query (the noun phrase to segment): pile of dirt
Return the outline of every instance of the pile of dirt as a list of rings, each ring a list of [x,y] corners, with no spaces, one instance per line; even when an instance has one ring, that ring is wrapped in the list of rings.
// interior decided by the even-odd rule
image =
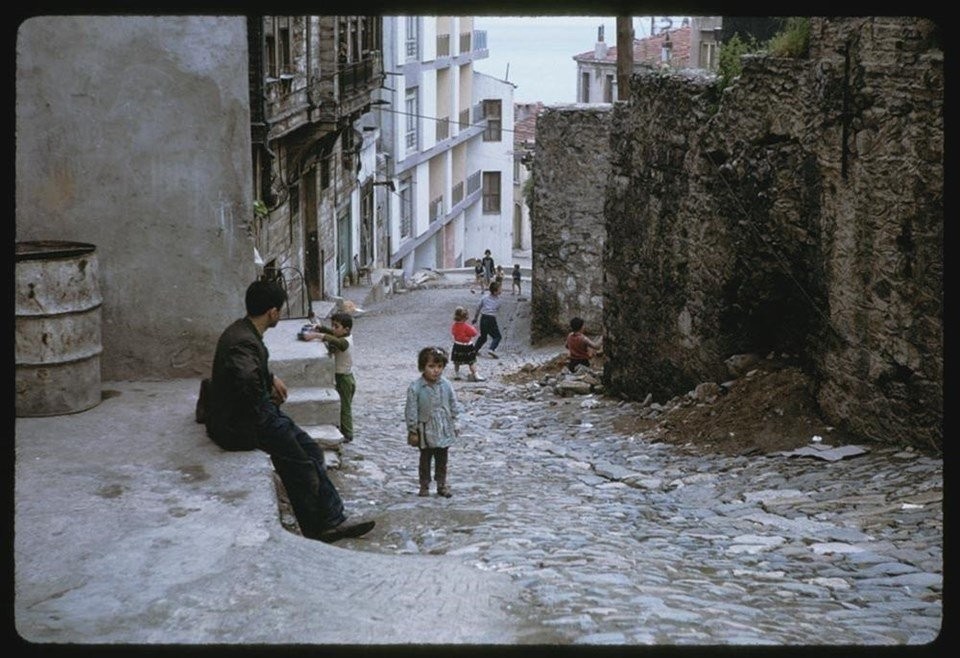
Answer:
[[[748,373],[718,388],[716,395],[700,399],[690,394],[681,395],[661,405],[635,406],[636,414],[626,411],[614,424],[619,433],[642,435],[649,441],[673,443],[699,453],[719,453],[729,455],[763,454],[794,449],[809,445],[813,436],[820,436],[825,444],[839,446],[852,443],[848,436],[823,421],[816,403],[812,379],[798,368],[768,359],[759,363]],[[561,354],[538,367],[529,367],[503,377],[509,383],[522,384],[560,373],[565,368],[566,356]]]
[[[761,366],[731,383],[728,389],[711,401],[697,401],[689,396],[681,396],[666,404],[663,412],[654,419],[626,416],[618,418],[617,431],[644,434],[647,439],[685,445],[690,444],[699,452],[713,452],[731,455],[763,454],[796,449],[810,444],[814,436],[821,436],[823,443],[835,446],[850,444],[850,440],[843,432],[826,424],[820,416],[811,379],[795,367],[765,368]]]
[[[512,384],[526,384],[534,381],[538,381],[546,376],[559,374],[566,366],[568,357],[565,353],[561,353],[556,356],[541,364],[536,366],[529,364],[525,365],[515,372],[510,373],[506,373],[501,377],[504,382]]]

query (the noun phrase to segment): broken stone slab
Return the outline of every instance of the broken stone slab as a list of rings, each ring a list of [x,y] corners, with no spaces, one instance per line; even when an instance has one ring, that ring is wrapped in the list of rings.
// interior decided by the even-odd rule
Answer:
[[[755,353],[734,354],[724,362],[730,375],[735,378],[742,376],[748,372],[752,367],[760,361],[760,355]]]
[[[810,545],[811,550],[816,554],[820,555],[858,553],[867,550],[862,547],[842,542],[818,542]]]
[[[831,462],[838,461],[845,458],[856,456],[868,453],[869,451],[861,446],[853,445],[834,447],[822,444],[814,444],[790,451],[781,451],[773,454],[782,456],[793,457],[798,456],[813,457]]]
[[[328,319],[332,314],[338,310],[338,305],[336,301],[323,301],[311,300],[310,305],[311,309],[318,320],[323,319]]]
[[[328,450],[323,450],[325,465],[328,470],[335,470],[340,469],[342,464],[339,452]]]
[[[726,553],[735,554],[744,553],[751,554],[755,554],[778,547],[786,542],[785,538],[778,536],[748,535],[741,535],[732,539],[732,544],[725,549]]]
[[[608,479],[619,481],[633,477],[640,477],[642,474],[630,469],[614,464],[599,461],[593,463],[593,470],[599,475]]]
[[[437,281],[443,279],[444,277],[443,273],[428,269],[423,269],[416,272],[409,278],[407,282],[412,289],[432,281]]]
[[[663,486],[663,479],[656,477],[628,476],[621,480],[625,484],[633,488],[648,490],[660,490]]]
[[[695,387],[695,389],[690,393],[690,397],[698,401],[711,403],[715,401],[721,392],[720,386],[714,382],[703,382]]]
[[[854,528],[841,528],[833,524],[803,517],[795,518],[789,518],[767,512],[755,512],[741,516],[744,521],[751,521],[758,524],[775,528],[783,532],[788,532],[798,537],[827,540],[839,539],[855,541],[870,541],[870,536]]]
[[[779,490],[769,489],[744,492],[742,497],[744,502],[751,503],[759,502],[763,505],[778,505],[783,504],[788,505],[808,502],[812,499],[809,494],[795,489],[783,489]]]
[[[555,388],[558,395],[565,397],[576,395],[585,395],[591,393],[591,385],[589,382],[574,380],[565,380],[557,383]]]

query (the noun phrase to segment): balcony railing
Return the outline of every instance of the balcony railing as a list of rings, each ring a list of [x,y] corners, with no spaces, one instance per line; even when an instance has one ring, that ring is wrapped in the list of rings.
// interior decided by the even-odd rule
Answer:
[[[455,206],[463,200],[464,196],[464,182],[460,181],[452,187],[452,205]]]
[[[473,46],[474,50],[487,50],[487,32],[484,30],[473,30]]]
[[[481,172],[482,171],[478,170],[470,175],[467,180],[467,195],[471,194],[479,190],[481,186]]]
[[[460,43],[459,54],[467,53],[471,52],[472,33],[469,32],[459,34],[460,39]]]
[[[430,223],[442,218],[444,209],[443,208],[443,196],[441,195],[430,202]]]
[[[436,141],[442,141],[448,139],[450,135],[450,124],[449,117],[443,117],[436,122]]]
[[[341,95],[363,89],[368,86],[373,80],[377,69],[376,62],[376,58],[368,58],[354,63],[341,64],[338,79],[339,88]]]
[[[437,34],[437,57],[450,57],[450,34]]]
[[[469,108],[462,110],[459,114],[459,126],[461,130],[468,128],[470,125],[470,112]]]

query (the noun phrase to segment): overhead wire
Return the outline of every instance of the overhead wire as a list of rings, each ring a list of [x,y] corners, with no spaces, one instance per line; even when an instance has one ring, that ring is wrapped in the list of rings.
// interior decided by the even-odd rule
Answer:
[[[382,106],[377,106],[378,110],[399,115],[408,116],[436,121],[444,121],[446,119],[432,116],[416,113],[412,113],[399,110],[387,109]],[[514,133],[519,132],[513,129],[506,129],[501,126],[501,132]],[[479,127],[483,124],[473,123],[469,123],[468,127]],[[460,121],[454,121],[449,118],[446,118],[447,121],[460,125]]]

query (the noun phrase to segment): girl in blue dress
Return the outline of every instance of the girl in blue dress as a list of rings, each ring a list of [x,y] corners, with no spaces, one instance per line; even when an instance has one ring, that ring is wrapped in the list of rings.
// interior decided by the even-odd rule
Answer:
[[[408,432],[408,443],[419,448],[419,496],[428,496],[431,477],[431,461],[435,464],[434,478],[437,485],[437,494],[449,498],[452,494],[447,484],[447,474],[448,448],[456,442],[458,434],[457,418],[461,410],[454,388],[442,374],[448,360],[447,352],[441,347],[425,347],[418,353],[418,368],[422,375],[408,386],[405,410],[405,421]]]

